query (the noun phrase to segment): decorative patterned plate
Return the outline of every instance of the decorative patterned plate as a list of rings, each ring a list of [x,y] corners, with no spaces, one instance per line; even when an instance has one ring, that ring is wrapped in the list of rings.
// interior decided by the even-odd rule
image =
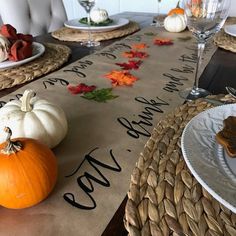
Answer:
[[[23,60],[14,62],[15,61],[10,61],[8,60],[0,63],[0,69],[6,69],[12,67],[20,66],[21,65],[29,62],[37,58],[43,54],[45,50],[44,44],[43,46],[41,43],[33,42],[32,47],[33,45],[33,51],[32,56]]]
[[[203,112],[194,117],[186,126],[183,132],[181,140],[181,146],[184,158],[191,172],[199,182],[211,195],[228,208],[236,214],[236,158],[230,158],[222,147],[222,146],[217,143],[215,137],[216,133],[220,131],[223,127],[223,120],[231,115],[236,116],[236,104],[230,104],[216,107]]]
[[[114,18],[110,18],[114,21],[113,22],[106,26],[92,26],[90,27],[90,31],[95,32],[100,32],[111,31],[121,27],[128,24],[129,22],[129,20],[125,18],[120,18],[118,19]],[[69,28],[77,29],[85,31],[88,31],[89,29],[88,25],[83,24],[79,22],[79,19],[74,19],[65,22],[64,25]]]

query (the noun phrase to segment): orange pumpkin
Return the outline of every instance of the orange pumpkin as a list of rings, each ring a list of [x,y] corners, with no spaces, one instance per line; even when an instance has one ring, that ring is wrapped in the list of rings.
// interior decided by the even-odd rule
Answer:
[[[46,198],[52,190],[55,185],[57,178],[57,163],[56,158],[52,151],[45,145],[33,139],[23,138],[19,138],[11,140],[11,130],[8,128],[4,128],[8,135],[6,142],[0,144],[0,205],[8,208],[17,209],[29,207],[37,204]]]
[[[192,4],[194,4],[198,5],[202,3],[202,0],[192,0]]]
[[[184,9],[180,8],[179,4],[179,0],[176,7],[176,8],[170,10],[168,14],[168,17],[170,15],[179,14],[184,15]]]

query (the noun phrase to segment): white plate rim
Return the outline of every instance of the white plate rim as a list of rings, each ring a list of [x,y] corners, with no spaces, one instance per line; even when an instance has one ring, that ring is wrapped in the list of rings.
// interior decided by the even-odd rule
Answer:
[[[187,132],[193,121],[197,119],[204,114],[208,113],[215,109],[220,109],[223,107],[227,107],[236,106],[236,104],[226,104],[228,105],[223,105],[211,108],[207,110],[200,113],[194,117],[188,122],[183,131],[181,138],[181,148],[184,159],[190,171],[200,184],[217,200],[222,204],[233,212],[236,213],[236,200],[234,204],[227,201],[213,189],[206,182],[194,168],[185,150],[184,144],[184,140]],[[229,175],[228,178],[230,181]],[[226,178],[228,177],[226,176],[225,176]],[[236,189],[236,184],[235,187]]]
[[[128,24],[129,22],[130,21],[126,18],[113,18],[111,17],[109,18],[113,20],[113,23],[110,24],[112,25],[102,26],[91,26],[90,29],[91,32],[100,32],[111,31],[115,29],[119,28]],[[75,19],[69,20],[65,22],[64,21],[64,26],[68,28],[77,29],[81,30],[82,31],[89,31],[89,27],[80,23],[79,24],[79,20],[82,18],[77,18]],[[73,25],[70,23],[75,21],[77,21],[79,26]],[[116,24],[114,24],[115,21]]]
[[[33,48],[33,53],[36,48],[37,48],[38,53],[37,51],[35,54],[28,58],[18,61],[14,62],[15,61],[9,61],[9,60],[1,62],[0,65],[0,69],[6,69],[22,65],[29,62],[34,60],[42,55],[45,51],[45,46],[42,44],[37,42],[33,42],[32,44]]]
[[[236,24],[232,24],[234,25],[226,25],[224,28],[225,33],[234,37],[236,37]],[[235,28],[235,33],[231,32],[230,28],[233,27]]]

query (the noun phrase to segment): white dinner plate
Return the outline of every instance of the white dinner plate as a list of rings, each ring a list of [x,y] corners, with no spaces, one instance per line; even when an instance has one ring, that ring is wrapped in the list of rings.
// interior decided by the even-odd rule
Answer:
[[[106,26],[92,26],[90,27],[90,31],[95,32],[101,32],[110,31],[121,27],[128,24],[129,22],[129,20],[125,18],[118,18],[120,19],[114,18],[110,18],[114,21],[113,22]],[[65,26],[70,28],[77,29],[85,31],[88,31],[89,29],[88,25],[80,23],[79,20],[81,19],[74,19],[72,20],[66,21],[64,24]]]
[[[225,151],[222,146],[218,144],[215,138],[216,133],[220,131],[223,127],[223,120],[231,115],[236,116],[236,104],[230,104],[216,107],[203,112],[194,117],[186,126],[182,134],[181,143],[182,152],[187,165],[192,173],[201,185],[216,199],[225,206],[235,213],[236,213],[236,158],[230,158]]]
[[[230,35],[236,37],[236,24],[232,25],[226,25],[224,28],[225,32]]]
[[[14,62],[15,61],[10,61],[8,60],[0,63],[0,69],[5,69],[22,65],[23,64],[27,63],[37,58],[43,54],[45,50],[44,44],[43,46],[41,43],[33,42],[32,47],[33,45],[33,49],[32,56],[28,58],[18,61]]]

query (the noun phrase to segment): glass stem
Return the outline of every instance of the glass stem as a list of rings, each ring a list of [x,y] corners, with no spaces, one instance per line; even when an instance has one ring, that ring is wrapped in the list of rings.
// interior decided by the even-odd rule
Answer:
[[[199,70],[201,67],[202,60],[205,47],[205,44],[207,43],[203,42],[198,42],[198,53],[197,60],[196,69],[194,83],[193,88],[193,90],[195,93],[198,88],[199,86]]]
[[[88,30],[88,41],[91,42],[91,30],[90,32],[91,24],[90,11],[87,11],[87,16]]]

